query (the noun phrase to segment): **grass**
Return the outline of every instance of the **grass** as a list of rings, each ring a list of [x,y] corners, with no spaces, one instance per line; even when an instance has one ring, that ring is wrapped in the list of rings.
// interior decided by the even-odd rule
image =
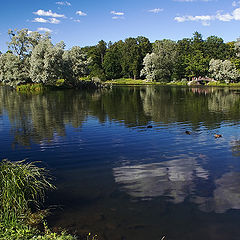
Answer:
[[[187,84],[187,82],[186,81],[182,81],[164,82],[154,82],[146,80],[139,79],[135,80],[130,78],[122,78],[120,79],[116,79],[107,81],[104,83],[108,83],[114,85],[172,85],[177,86],[175,85],[182,86],[186,86]]]
[[[29,93],[41,93],[47,89],[47,87],[42,84],[38,84],[36,83],[34,84],[23,84],[16,87],[16,89],[18,92]]]
[[[149,82],[145,80],[138,79],[136,80],[129,78],[122,78],[120,79],[109,80],[104,83],[110,83],[114,85],[145,85],[160,84],[160,83],[153,82]]]
[[[33,240],[37,239],[42,240],[75,240],[76,238],[64,232],[58,234],[53,232],[48,229],[46,222],[44,222],[47,212],[46,210],[41,210],[41,206],[44,201],[46,190],[56,189],[51,182],[51,178],[48,171],[44,168],[37,166],[37,163],[30,163],[25,160],[14,162],[4,159],[0,164],[0,240]],[[40,232],[36,226],[43,225],[45,231]]]
[[[141,79],[136,80],[129,78],[123,78],[119,79],[109,80],[104,83],[106,83],[114,85],[152,85],[160,85],[179,86],[187,86],[188,81],[181,81],[163,82],[153,82],[145,80],[141,80]],[[227,83],[215,82],[211,82],[208,84],[203,86],[211,86],[228,87],[240,87],[240,82],[238,83]]]
[[[236,83],[230,83],[216,82],[210,82],[205,86],[212,86],[227,87],[240,87],[240,82]]]

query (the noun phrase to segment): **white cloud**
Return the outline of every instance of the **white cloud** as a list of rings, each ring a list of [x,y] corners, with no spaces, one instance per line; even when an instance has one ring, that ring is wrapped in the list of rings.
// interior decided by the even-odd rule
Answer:
[[[35,19],[31,22],[45,23],[57,24],[61,23],[59,22],[61,21],[55,18],[49,18],[48,20],[43,18],[33,18]]]
[[[155,13],[157,14],[158,13],[164,10],[161,8],[156,8],[154,9],[148,10],[148,12]]]
[[[111,18],[115,20],[118,19],[124,19],[124,17],[122,16],[114,16]]]
[[[216,20],[217,19],[221,21],[224,21],[225,22],[233,20],[233,16],[232,15],[228,13],[224,14],[221,14],[221,12],[218,12],[216,16]]]
[[[48,23],[48,20],[41,18],[34,18],[33,22],[44,23]]]
[[[110,13],[114,15],[120,16],[124,16],[124,13],[122,12],[111,11]]]
[[[77,19],[75,20],[73,21],[79,23],[81,22],[79,19]]]
[[[61,14],[59,14],[55,13],[50,10],[46,11],[39,9],[41,10],[36,11],[38,12],[33,12],[33,14],[40,16],[44,16],[58,18],[65,18],[65,15]]]
[[[234,20],[240,20],[240,8],[238,8],[233,11],[233,16]]]
[[[201,22],[204,26],[208,26],[211,24],[208,22],[214,19],[214,17],[209,15],[194,16],[188,15],[189,16],[175,17],[174,20],[178,22],[194,21]]]
[[[233,8],[234,7],[240,6],[240,1],[233,1],[232,4]]]
[[[82,16],[87,16],[87,14],[79,10],[79,11],[76,12],[77,15]]]
[[[47,32],[51,33],[53,31],[48,28],[45,28],[41,27],[36,30],[40,32],[42,31],[43,32]]]
[[[71,3],[66,1],[65,2],[61,1],[55,3],[58,5],[65,6],[71,6]]]
[[[61,21],[55,18],[50,18],[49,21],[49,23],[55,24],[59,24],[60,22]]]
[[[228,22],[233,20],[240,21],[240,8],[236,8],[231,14],[229,13],[222,13],[222,11],[218,11],[216,15],[206,15],[194,16],[190,15],[182,16],[175,17],[174,20],[178,22],[194,21],[201,22],[204,26],[208,26],[210,25],[210,21],[217,20],[225,22]]]

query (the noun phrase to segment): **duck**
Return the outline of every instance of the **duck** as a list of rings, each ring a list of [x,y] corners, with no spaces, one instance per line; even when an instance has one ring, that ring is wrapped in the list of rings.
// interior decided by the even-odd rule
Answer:
[[[184,132],[188,135],[192,134],[191,133],[191,132],[187,130],[187,131]]]
[[[152,125],[148,125],[147,128],[152,128]]]
[[[223,136],[220,134],[214,134],[215,139],[216,138],[219,138]]]

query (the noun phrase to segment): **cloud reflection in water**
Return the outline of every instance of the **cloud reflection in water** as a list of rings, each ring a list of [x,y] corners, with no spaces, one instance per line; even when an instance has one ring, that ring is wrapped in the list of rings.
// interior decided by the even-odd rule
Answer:
[[[214,181],[215,187],[209,195],[211,196],[202,196],[196,187],[196,183],[200,181],[210,181],[209,176],[209,172],[199,165],[196,159],[203,158],[205,156],[191,157],[185,155],[181,155],[177,157],[174,157],[170,160],[159,163],[153,163],[130,166],[117,167],[112,170],[117,183],[122,185],[122,189],[127,192],[130,196],[144,200],[162,196],[168,197],[170,201],[176,204],[181,203],[188,197],[190,201],[198,205],[200,210],[206,212],[210,212],[223,213],[230,209],[240,209],[240,173],[236,172],[229,172],[224,174],[219,178]]]
[[[188,196],[190,192],[194,191],[194,184],[193,182],[195,178],[200,178],[206,180],[208,179],[208,172],[201,167],[197,162],[197,157],[190,157],[185,155],[181,155],[176,158],[164,162],[158,163],[154,163],[130,166],[118,167],[113,169],[114,176],[117,183],[123,184],[123,188],[130,196],[144,199],[156,197],[161,196],[165,196],[170,197],[172,202],[177,203],[181,203]]]

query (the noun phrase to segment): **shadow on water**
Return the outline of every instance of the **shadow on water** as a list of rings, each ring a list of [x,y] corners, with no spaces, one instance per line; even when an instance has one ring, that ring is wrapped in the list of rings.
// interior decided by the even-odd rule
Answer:
[[[5,88],[0,88],[0,128],[1,158],[7,157],[13,160],[27,157],[32,160],[40,160],[46,163],[56,177],[57,190],[49,194],[48,205],[59,205],[48,220],[52,227],[63,227],[80,233],[95,232],[103,239],[119,240],[124,239],[159,239],[163,236],[171,240],[202,239],[220,240],[231,239],[239,239],[240,231],[238,224],[240,220],[240,146],[239,128],[240,114],[240,96],[237,89],[223,88],[145,87],[117,87],[110,90],[88,91],[74,91],[70,90],[49,92],[39,95],[23,95]],[[213,138],[216,132],[224,137],[217,139]]]

